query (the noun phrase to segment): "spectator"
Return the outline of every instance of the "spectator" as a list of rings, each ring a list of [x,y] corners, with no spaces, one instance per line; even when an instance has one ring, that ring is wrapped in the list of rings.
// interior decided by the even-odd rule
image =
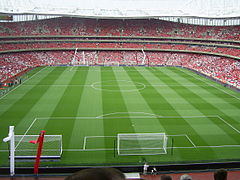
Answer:
[[[125,180],[125,175],[120,171],[116,169],[112,168],[94,168],[90,169],[85,169],[77,172],[71,175],[64,179],[67,180]]]
[[[192,177],[190,176],[191,175],[185,174],[181,176],[180,179],[181,180],[192,180]]]
[[[168,175],[162,175],[160,178],[160,180],[172,180],[172,177]]]
[[[218,169],[220,170],[216,170],[214,173],[214,180],[227,180],[227,171],[224,169]]]

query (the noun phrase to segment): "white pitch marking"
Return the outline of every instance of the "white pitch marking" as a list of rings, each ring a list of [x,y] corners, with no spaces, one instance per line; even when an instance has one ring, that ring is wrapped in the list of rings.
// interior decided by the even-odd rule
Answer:
[[[75,66],[72,66],[69,71],[72,71],[74,67]]]
[[[20,139],[18,143],[15,147],[16,150],[17,148],[24,137],[28,132],[36,121],[37,119],[36,117],[31,124],[25,132],[21,139]]]
[[[189,137],[188,135],[185,135],[186,137],[194,147],[197,147]]]
[[[187,134],[178,134],[176,135],[166,135],[169,136],[185,136],[188,140],[193,146],[194,147],[196,148],[197,147],[189,137]]]
[[[237,132],[240,133],[240,131],[227,122],[222,118],[218,115],[217,117],[230,127]]]
[[[85,150],[87,138],[87,136],[84,137],[83,150]]]
[[[33,84],[28,84],[26,85],[21,85],[24,86],[49,86],[56,87],[60,87],[64,86],[63,87],[67,86],[71,87],[71,86],[75,87],[73,86],[80,86],[93,87],[93,88],[97,86],[102,87],[114,87],[118,85],[100,85],[86,84],[71,84],[73,85],[65,84],[53,84],[55,85],[47,84],[41,84],[37,85]],[[141,85],[145,85],[147,87],[153,86],[154,87],[209,87],[209,85],[192,85],[188,84],[184,85],[170,85],[158,84],[154,84],[150,85],[140,84]],[[135,85],[119,85],[121,87],[132,87],[134,86],[135,88]]]
[[[25,85],[23,84],[31,79],[43,70],[47,68],[45,67],[39,71],[29,78],[20,84],[18,85],[7,93],[1,97],[0,98],[1,99],[2,99],[6,96],[11,92],[15,90],[19,87],[23,85]]]
[[[109,80],[107,81],[99,81],[92,83],[91,87],[96,90],[106,91],[113,92],[120,92],[118,91],[125,92],[133,92],[145,89],[146,87],[146,85],[142,83],[138,82],[134,82],[138,85],[143,86],[140,88],[136,88],[135,89],[136,85],[118,85],[120,84],[116,85],[102,85],[102,83],[107,82],[121,82],[134,83],[133,81],[125,80]],[[124,87],[134,87],[133,89],[127,90],[114,90],[102,88],[103,87],[117,87],[115,86]]]
[[[96,138],[109,137],[115,137],[116,139],[116,136],[84,136],[83,149],[84,150],[86,150],[86,145],[88,137],[89,138]],[[103,148],[102,150],[104,150]]]
[[[240,98],[227,92],[222,89],[218,87],[213,84],[211,84],[205,81],[198,77],[196,77],[191,74],[187,73],[180,69],[180,71],[181,71],[186,74],[193,77],[194,78],[203,82],[209,85],[210,86],[215,88],[229,95],[230,96],[231,96],[239,100],[240,100]]]
[[[24,137],[28,132],[37,120],[46,119],[56,120],[61,119],[75,119],[73,120],[82,119],[95,119],[102,118],[105,116],[114,114],[135,113],[140,113],[150,115],[152,116],[147,116],[148,119],[149,118],[192,118],[197,118],[206,117],[204,118],[210,117],[214,117],[218,118],[238,133],[240,133],[240,131],[227,122],[222,118],[218,115],[202,116],[161,116],[149,113],[141,112],[116,112],[114,113],[110,113],[95,117],[39,117],[34,119],[31,124],[25,132],[23,136]],[[220,148],[225,147],[240,147],[240,145],[228,145],[210,146],[196,146],[194,142],[190,139],[188,135],[184,134],[185,135],[179,134],[181,135],[167,135],[170,136],[185,136],[193,146],[194,147],[172,147],[175,148],[203,148],[216,147]],[[84,139],[85,139],[84,142],[83,149],[64,149],[64,151],[85,151],[83,150],[90,151],[94,151],[94,149],[88,150],[86,150],[86,144],[87,138],[100,137],[107,137],[105,136],[85,136]],[[108,117],[111,118],[136,118],[131,116],[132,117]],[[96,149],[96,151],[99,150],[112,150],[110,149]],[[9,150],[0,150],[0,152],[6,152]],[[15,149],[16,149],[19,144],[22,141],[20,140]],[[147,118],[144,116],[143,116],[139,118]],[[116,137],[114,136],[108,136],[111,137]],[[138,118],[140,117],[135,117]]]
[[[163,117],[155,114],[143,112],[112,112],[114,113],[103,114],[99,116],[95,117],[98,118],[100,118],[111,115],[118,114],[131,114],[129,115],[134,114],[143,114],[150,115],[154,117]]]

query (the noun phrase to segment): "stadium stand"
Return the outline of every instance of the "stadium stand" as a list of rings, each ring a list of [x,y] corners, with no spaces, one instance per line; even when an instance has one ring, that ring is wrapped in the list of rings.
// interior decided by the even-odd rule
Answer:
[[[63,17],[51,19],[25,22],[0,23],[0,35],[1,39],[0,48],[0,63],[1,67],[0,80],[2,82],[31,67],[55,65],[71,65],[73,58],[75,48],[85,50],[83,54],[80,50],[76,55],[75,65],[93,65],[103,65],[108,62],[116,62],[122,65],[142,65],[143,59],[142,48],[146,51],[147,59],[144,65],[160,66],[164,65],[171,66],[179,66],[191,69],[210,77],[238,88],[240,84],[240,75],[239,60],[240,56],[239,35],[240,26],[204,26],[192,25],[153,19],[130,19],[126,20],[118,19],[93,19]],[[29,52],[14,53],[17,50],[21,51],[26,50]],[[209,52],[212,56],[208,56]]]
[[[229,27],[221,26],[212,27],[210,26],[204,26],[190,25],[159,20],[154,19],[148,20],[127,20],[115,19],[103,20],[99,21],[95,19],[73,18],[64,17],[52,19],[28,22],[2,23],[0,26],[0,36],[4,36],[45,35],[84,35],[95,36],[99,35],[108,36],[114,36],[118,35],[127,36],[151,36],[174,37],[198,38],[215,39],[239,40],[239,33],[240,27],[238,26]]]
[[[165,65],[170,66],[178,66],[191,69],[201,73],[225,83],[238,87],[240,86],[240,62],[229,58],[197,54],[185,53],[157,52],[146,52],[147,62],[148,60],[148,65],[157,66],[161,66]],[[1,69],[1,82],[15,75],[20,72],[25,70],[29,67],[33,67],[51,65],[67,65],[71,64],[72,59],[74,55],[74,51],[49,51],[45,52],[29,52],[12,54],[8,54],[0,55]],[[89,51],[83,52],[79,51],[76,56],[76,64],[83,64],[83,61],[89,61],[89,65],[103,65],[107,62],[117,62],[121,65],[140,65],[143,60],[143,54],[139,51],[99,51],[98,53],[95,51]]]

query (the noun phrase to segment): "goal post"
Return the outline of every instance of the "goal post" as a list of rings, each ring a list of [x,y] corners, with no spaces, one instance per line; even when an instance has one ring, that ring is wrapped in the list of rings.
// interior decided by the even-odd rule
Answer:
[[[76,48],[74,52],[73,59],[72,57],[71,64],[74,65],[75,65],[77,61],[76,58],[78,48]]]
[[[9,156],[10,154],[10,175],[13,176],[15,175],[15,148],[14,133],[14,126],[9,126],[9,130],[8,137],[4,138],[3,141],[6,142],[10,142],[9,151],[10,151]]]
[[[145,65],[146,57],[146,55],[143,48],[142,50],[143,56],[142,65]]]
[[[119,66],[119,62],[117,61],[106,61],[102,64],[105,66]]]
[[[117,149],[118,155],[152,155],[167,154],[167,135],[164,133],[128,133],[126,134],[118,134],[117,137]]]
[[[36,154],[38,149],[38,146],[39,145],[30,143],[38,140],[39,135],[15,135],[15,145],[16,143],[15,152],[15,158],[22,159],[31,159],[36,158]],[[46,159],[50,159],[61,158],[62,150],[62,135],[44,135],[43,150],[42,148],[41,156],[41,160],[42,158]]]
[[[62,135],[44,135],[44,139],[42,138],[43,147],[41,151],[41,153],[39,153],[38,142],[39,144],[39,135],[15,135],[14,128],[14,126],[9,126],[9,131],[8,136],[3,139],[4,142],[9,142],[9,149],[10,169],[10,175],[13,176],[15,175],[15,159],[18,158],[26,159],[31,158],[35,159],[37,154],[41,154],[42,155],[38,158],[40,159],[45,158],[50,159],[57,158],[61,158],[62,150]]]

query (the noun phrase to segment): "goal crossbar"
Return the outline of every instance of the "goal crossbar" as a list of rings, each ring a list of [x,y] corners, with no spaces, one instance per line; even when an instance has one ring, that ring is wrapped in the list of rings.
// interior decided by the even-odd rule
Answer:
[[[105,66],[119,66],[119,62],[117,61],[106,61],[102,64]]]

